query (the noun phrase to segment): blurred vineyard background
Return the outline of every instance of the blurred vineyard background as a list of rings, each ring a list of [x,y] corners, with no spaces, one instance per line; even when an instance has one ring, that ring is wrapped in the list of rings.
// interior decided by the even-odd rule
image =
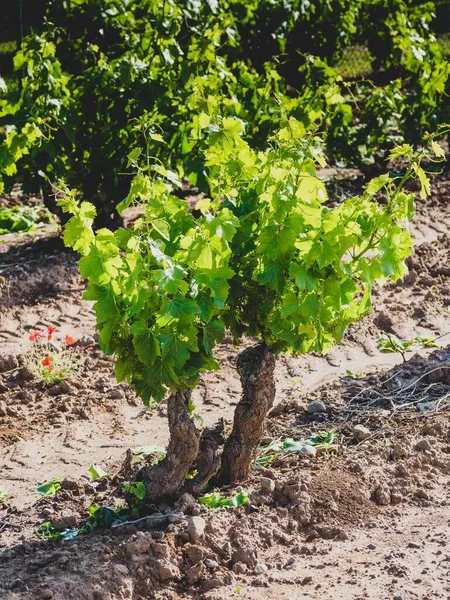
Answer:
[[[402,142],[418,145],[426,132],[434,132],[450,119],[449,86],[450,62],[449,1],[426,2],[411,0],[314,0],[215,1],[167,0],[163,3],[152,0],[72,0],[48,1],[14,0],[7,5],[0,40],[0,191],[8,192],[19,182],[25,193],[41,193],[50,209],[57,210],[51,196],[54,184],[62,180],[79,190],[108,219],[127,192],[127,154],[142,145],[147,131],[162,138],[145,142],[155,157],[205,193],[209,190],[202,170],[205,135],[199,122],[202,113],[217,121],[224,117],[236,117],[244,124],[245,136],[254,147],[263,149],[273,132],[291,116],[301,121],[306,131],[320,135],[321,144],[330,165],[360,167],[375,163],[382,165],[391,149]]]
[[[34,30],[38,30],[42,26],[45,7],[45,1],[41,0],[14,0],[2,8],[2,26],[0,29],[0,72],[8,87],[10,97],[17,96],[20,85],[20,73],[14,71],[14,66],[13,59],[21,44],[24,37],[30,34]]]
[[[12,0],[5,9],[2,16],[2,27],[0,31],[0,72],[8,83],[8,87],[11,93],[18,89],[20,82],[20,74],[14,72],[13,58],[19,48],[23,38],[33,31],[39,31],[43,24],[45,9],[45,0]],[[364,39],[364,32],[355,35],[355,40],[344,46],[342,55],[334,65],[338,73],[344,78],[366,77],[372,73],[374,59],[374,55],[369,51],[367,43]],[[450,57],[450,3],[446,0],[441,0],[435,3],[436,15],[433,26],[438,41],[446,57]]]

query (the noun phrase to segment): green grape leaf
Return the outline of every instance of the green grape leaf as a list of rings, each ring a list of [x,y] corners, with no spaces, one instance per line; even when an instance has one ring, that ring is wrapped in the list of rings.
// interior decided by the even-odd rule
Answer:
[[[225,330],[222,324],[218,320],[213,320],[206,324],[203,328],[203,345],[207,353],[211,353],[217,341],[223,339],[224,334]]]
[[[166,240],[170,240],[170,226],[168,222],[162,219],[153,219],[151,223],[152,227]]]
[[[94,240],[94,234],[91,228],[92,220],[86,217],[74,216],[68,222],[65,227],[63,237],[65,245],[71,247],[76,251],[80,252],[84,257],[89,251],[89,249]]]
[[[161,345],[162,355],[163,359],[170,359],[173,363],[175,369],[180,370],[189,358],[192,350],[197,352],[198,348],[195,340],[190,338],[175,331],[166,334],[164,333],[158,336]]]
[[[129,379],[133,373],[133,362],[127,357],[123,357],[119,356],[116,360],[114,367],[114,371],[116,376],[116,379],[119,383],[125,380],[129,381]]]
[[[83,299],[88,300],[95,300],[94,309],[97,318],[97,322],[100,324],[108,321],[115,320],[119,317],[119,312],[116,300],[116,295],[112,287],[100,286],[91,283],[83,294]]]
[[[100,246],[97,242],[91,246],[89,253],[82,257],[79,262],[81,275],[85,278],[89,278],[93,281],[103,284],[107,284],[111,279],[115,279],[118,275],[119,270],[122,266],[122,260],[118,254],[118,250],[113,256],[109,251],[105,252],[101,245]]]
[[[181,296],[177,296],[172,298],[167,297],[163,298],[161,309],[161,313],[163,317],[169,317],[178,319],[183,322],[190,322],[195,314],[197,314],[201,311],[195,301]]]
[[[271,262],[264,264],[263,269],[260,273],[256,275],[256,280],[263,285],[264,285],[280,294],[282,293],[284,287],[285,281],[286,268],[283,262]]]
[[[422,199],[426,199],[426,198],[431,192],[430,183],[428,178],[423,168],[417,165],[416,166],[415,171],[420,181],[421,187],[420,195]]]
[[[389,174],[384,174],[371,180],[365,187],[366,192],[369,196],[373,196],[377,193],[383,188],[385,187],[389,180]]]
[[[403,144],[399,146],[398,146],[392,150],[390,152],[388,156],[389,159],[393,159],[397,158],[404,157],[408,159],[412,159],[413,153],[414,152],[413,147],[409,144]]]
[[[445,152],[437,142],[433,141],[431,144],[431,147],[434,153],[437,158],[441,158],[445,159],[446,155]]]
[[[146,368],[145,373],[146,378],[150,385],[154,384],[166,386],[170,388],[179,384],[179,378],[168,360],[163,360],[158,357],[151,367]]]
[[[150,136],[151,139],[153,140],[161,143],[165,143],[165,141],[161,134],[157,133],[151,133]]]
[[[154,363],[156,358],[160,356],[161,352],[159,342],[152,332],[143,321],[138,321],[132,324],[131,329],[133,336],[133,345],[136,351],[138,357],[144,365],[150,366]]]
[[[127,165],[127,167],[129,167],[134,163],[136,162],[140,155],[141,155],[142,151],[140,148],[134,148],[127,156],[128,160]]]
[[[173,294],[177,294],[177,292],[181,292],[182,294],[186,294],[189,288],[188,284],[184,279],[186,272],[178,265],[174,264],[163,270],[153,270],[153,279],[161,293]]]
[[[262,229],[259,240],[259,245],[258,252],[263,253],[270,259],[277,259],[285,255],[293,252],[294,246],[298,233],[298,228],[294,227],[295,220],[292,218],[283,223],[272,223]]]
[[[60,480],[62,479],[58,478],[53,478],[53,479],[39,486],[35,490],[36,492],[44,496],[51,496],[55,495],[57,491],[61,489]]]
[[[228,117],[224,117],[222,124],[222,128],[225,134],[231,137],[235,137],[237,135],[242,132],[242,125],[240,121],[234,118]]]
[[[109,476],[109,475],[103,468],[98,465],[93,464],[89,467],[88,472],[91,479],[91,481],[95,481]]]
[[[317,285],[317,278],[309,274],[307,270],[302,266],[295,262],[292,262],[289,271],[290,275],[294,278],[297,285],[300,290],[306,290],[311,291],[316,289]]]

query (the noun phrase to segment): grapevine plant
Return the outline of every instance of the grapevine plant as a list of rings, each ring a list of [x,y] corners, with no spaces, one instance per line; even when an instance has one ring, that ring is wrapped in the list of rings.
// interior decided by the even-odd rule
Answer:
[[[414,212],[413,195],[403,189],[410,176],[420,178],[423,196],[428,192],[428,179],[420,164],[426,150],[413,154],[412,147],[405,145],[396,150],[393,156],[406,158],[411,163],[399,180],[386,174],[369,181],[362,194],[333,207],[329,205],[325,186],[316,173],[316,165],[323,162],[316,137],[308,135],[300,121],[291,118],[273,137],[267,150],[256,153],[245,140],[240,120],[203,113],[199,120],[208,140],[204,160],[211,195],[198,201],[193,215],[185,201],[172,194],[181,185],[174,174],[148,158],[141,163],[138,149],[130,152],[128,159],[135,172],[128,196],[117,208],[139,207],[142,214],[130,229],[92,230],[96,209],[87,201],[78,202],[74,193],[67,189],[60,196],[59,205],[72,215],[65,228],[64,241],[81,254],[80,272],[90,282],[84,297],[93,301],[103,351],[116,356],[115,373],[118,381],[126,380],[146,403],[168,399],[168,415],[171,437],[165,460],[140,472],[150,502],[179,492],[184,486],[199,490],[212,475],[221,483],[235,482],[247,476],[263,433],[265,418],[275,396],[274,371],[278,353],[325,352],[342,338],[348,325],[369,313],[373,282],[399,278],[407,272],[403,262],[410,252],[411,240],[407,225]],[[257,345],[244,350],[236,360],[244,392],[236,410],[233,430],[225,445],[220,462],[194,421],[190,392],[197,384],[202,372],[219,368],[213,354],[215,345],[229,329],[237,345],[244,334],[258,340]],[[195,464],[198,475],[186,483],[185,477]]]

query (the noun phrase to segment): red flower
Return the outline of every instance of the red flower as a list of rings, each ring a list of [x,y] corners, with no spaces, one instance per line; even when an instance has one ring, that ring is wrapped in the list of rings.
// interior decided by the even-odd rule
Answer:
[[[51,325],[47,327],[47,331],[48,335],[47,338],[49,342],[52,338],[52,335],[56,329],[56,327]]]
[[[87,350],[88,353],[92,353],[93,352],[93,348],[92,347],[88,347]]]
[[[48,370],[50,372],[54,370],[54,368],[52,364],[47,365],[46,367]]]
[[[72,345],[76,342],[75,341],[71,336],[67,335],[65,337],[65,344],[68,345]]]
[[[40,341],[41,335],[42,334],[38,331],[33,329],[31,329],[29,338],[32,342],[39,341]]]
[[[83,354],[83,348],[79,346],[78,348],[77,346],[77,352],[78,350],[79,354]]]
[[[41,362],[42,365],[48,367],[52,366],[51,367],[53,368],[48,370],[50,370],[54,369],[51,363],[53,362],[53,357],[51,356],[46,356]]]

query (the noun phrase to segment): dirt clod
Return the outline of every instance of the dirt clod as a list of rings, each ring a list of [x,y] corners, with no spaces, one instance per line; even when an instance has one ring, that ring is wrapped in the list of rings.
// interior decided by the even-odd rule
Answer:
[[[53,525],[56,530],[61,530],[74,528],[77,524],[78,520],[78,516],[75,514],[68,514],[64,513],[60,515],[53,518]]]

